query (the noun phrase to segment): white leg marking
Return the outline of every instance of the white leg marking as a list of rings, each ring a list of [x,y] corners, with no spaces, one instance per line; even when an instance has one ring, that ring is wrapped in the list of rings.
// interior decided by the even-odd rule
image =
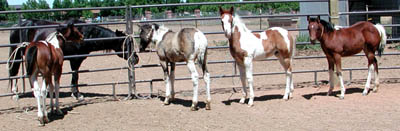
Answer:
[[[373,71],[374,71],[374,67],[372,63],[369,67],[367,78],[367,79],[364,90],[362,95],[365,95],[363,96],[367,95],[370,88],[371,79]]]
[[[41,97],[41,89],[38,83],[37,78],[34,77],[34,76],[30,76],[34,78],[32,78],[33,84],[33,90],[38,106],[38,117],[41,118],[43,117]]]
[[[342,99],[344,99],[345,92],[346,90],[344,86],[343,78],[341,74],[339,74],[340,85],[341,89],[341,94],[339,98]]]
[[[246,76],[245,67],[241,65],[238,65],[240,76],[241,81],[242,85],[242,90],[243,88],[242,92],[242,96],[239,102],[239,103],[244,104],[245,102],[246,97],[247,99],[247,92],[246,81],[247,83],[246,79]]]
[[[250,95],[248,105],[249,107],[253,106],[254,96],[253,81],[252,65],[252,58],[248,57],[245,57],[244,60],[244,62],[246,70],[246,76],[249,87],[250,92],[249,90]]]
[[[188,60],[187,65],[188,68],[191,74],[191,76],[193,84],[193,94],[192,105],[191,110],[196,110],[197,106],[196,108],[198,101],[198,75],[193,58],[192,60]]]
[[[291,72],[286,70],[286,84],[285,93],[283,98],[284,100],[288,100],[289,98],[290,93],[291,79],[292,73]]]
[[[42,104],[42,110],[45,117],[47,117],[46,104],[47,90],[47,85],[45,80],[43,77],[41,92],[42,93],[41,96],[42,100],[41,98]]]

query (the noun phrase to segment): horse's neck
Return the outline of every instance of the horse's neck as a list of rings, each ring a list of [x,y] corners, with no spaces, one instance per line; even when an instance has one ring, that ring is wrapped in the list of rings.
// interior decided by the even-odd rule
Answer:
[[[165,30],[167,31],[160,32],[156,39],[156,45],[157,49],[161,44],[168,44],[168,41],[171,41],[169,40],[174,38],[166,37],[166,35],[170,36],[174,36],[175,34],[175,32],[169,30]]]

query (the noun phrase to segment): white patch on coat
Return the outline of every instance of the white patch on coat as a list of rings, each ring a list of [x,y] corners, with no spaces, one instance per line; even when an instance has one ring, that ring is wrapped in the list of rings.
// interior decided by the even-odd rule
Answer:
[[[52,45],[56,48],[60,48],[59,44],[59,40],[57,38],[57,32],[55,32],[51,33],[46,39],[46,42],[50,43]]]
[[[263,32],[261,32],[260,35],[260,39],[263,40],[267,40],[268,38],[265,31]]]
[[[197,51],[201,54],[205,52],[206,49],[208,44],[207,40],[205,36],[201,31],[197,30],[198,31],[194,33],[194,40],[195,44],[194,46],[195,52]]]
[[[38,41],[46,45],[47,47],[48,45],[49,44],[45,41],[41,40],[42,41]]]
[[[284,39],[284,40],[287,45],[288,52],[290,52],[290,41],[288,37],[288,31],[282,28],[278,27],[274,27],[270,28],[272,30],[276,30],[281,34]]]
[[[344,27],[340,26],[334,26],[335,30],[339,30]]]

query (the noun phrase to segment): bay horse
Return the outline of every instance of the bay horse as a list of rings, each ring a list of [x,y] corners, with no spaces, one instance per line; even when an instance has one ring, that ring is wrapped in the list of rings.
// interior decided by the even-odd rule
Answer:
[[[285,93],[283,99],[287,100],[292,97],[292,94],[294,90],[292,76],[292,67],[291,65],[295,50],[294,45],[294,41],[291,35],[285,29],[278,27],[273,27],[266,30],[260,33],[252,33],[252,31],[247,28],[238,15],[234,15],[234,9],[232,6],[229,10],[225,10],[221,7],[219,8],[220,12],[221,22],[225,35],[229,42],[229,50],[232,56],[236,62],[239,68],[240,74],[243,90],[243,95],[239,102],[243,104],[247,96],[246,83],[246,78],[250,91],[250,96],[248,104],[249,107],[253,106],[254,95],[253,84],[253,66],[252,61],[264,59],[273,55],[275,55],[279,60],[286,73],[286,86]]]
[[[211,104],[210,87],[210,75],[207,68],[207,48],[208,44],[207,40],[205,36],[202,32],[197,29],[193,28],[184,28],[177,32],[174,32],[166,27],[157,24],[147,25],[149,24],[141,26],[141,32],[140,30],[141,41],[145,39],[146,41],[141,42],[141,49],[142,51],[152,42],[156,44],[156,51],[159,57],[161,66],[163,70],[164,74],[164,78],[166,89],[166,96],[164,102],[165,105],[168,105],[170,101],[174,100],[175,96],[174,88],[175,72],[175,62],[186,62],[192,79],[193,85],[193,97],[192,101],[191,110],[193,111],[197,110],[198,98],[198,73],[195,66],[196,59],[202,69],[203,73],[203,78],[206,85],[206,92],[207,96],[206,105],[206,111],[211,109],[210,102]],[[168,67],[168,63],[170,67],[170,71]]]
[[[311,43],[314,44],[318,40],[321,44],[321,46],[326,56],[328,62],[329,68],[329,75],[330,87],[327,93],[328,97],[330,95],[334,87],[334,70],[336,67],[336,77],[339,77],[340,84],[341,90],[340,99],[344,99],[345,89],[341,71],[342,70],[341,63],[341,58],[347,56],[351,56],[360,52],[363,50],[368,60],[368,72],[367,81],[363,93],[364,96],[367,95],[370,87],[371,77],[372,72],[375,71],[375,86],[373,89],[374,93],[378,90],[379,84],[378,67],[377,60],[375,57],[375,53],[377,50],[380,57],[382,53],[386,44],[386,39],[387,39],[385,30],[383,26],[379,24],[375,25],[369,22],[359,22],[347,28],[339,28],[335,29],[331,23],[321,19],[320,19],[319,15],[317,18],[310,18],[309,16],[307,17],[308,23],[308,27],[310,38]]]
[[[124,39],[111,39],[113,40],[90,41],[85,41],[79,44],[66,44],[63,50],[65,56],[72,55],[76,55],[89,54],[90,52],[103,50],[108,51],[114,50],[115,52],[119,52],[123,50],[127,51],[129,45],[130,47],[133,41],[128,38],[124,46]],[[116,37],[126,37],[127,35],[120,31],[116,30],[115,32],[109,29],[105,28],[101,26],[93,25],[95,26],[83,26],[77,27],[79,31],[83,34],[85,39],[99,38]],[[75,58],[71,58],[65,59],[70,61],[70,67],[73,72],[72,75],[71,85],[73,86],[71,89],[71,96],[81,101],[84,97],[79,91],[78,84],[79,75],[78,71],[82,63],[87,57],[77,57]],[[33,37],[36,33],[38,29],[21,29],[22,38],[19,34],[21,32],[18,30],[13,30],[10,35],[10,43],[19,43],[21,39],[24,42],[29,42],[33,41]],[[61,24],[55,22],[40,20],[31,19],[22,22],[21,26],[31,26],[50,25],[54,25]],[[11,76],[15,76],[18,74],[20,63],[15,63],[10,67],[9,74]],[[14,93],[16,92],[17,86],[17,78],[14,83],[13,80],[10,80],[10,84]],[[80,20],[75,19],[71,19],[64,22],[65,23],[86,23]],[[134,64],[138,64],[139,58],[135,51],[132,58]],[[119,54],[118,56],[126,60],[128,59],[128,55]],[[22,58],[22,52],[18,52],[16,55],[16,59]],[[16,47],[10,48],[10,53],[14,51]],[[133,46],[129,48],[133,50]],[[122,47],[125,46],[125,48]]]
[[[38,107],[38,115],[39,121],[42,126],[49,122],[47,115],[46,106],[46,101],[47,91],[49,88],[50,98],[50,102],[51,112],[54,112],[53,98],[53,94],[55,91],[55,106],[56,108],[55,113],[59,115],[63,114],[59,107],[59,93],[60,79],[62,72],[63,58],[64,58],[62,49],[65,47],[67,39],[75,42],[79,42],[83,40],[83,36],[73,24],[68,24],[66,28],[56,29],[52,28],[44,29],[39,29],[33,39],[34,42],[30,42],[26,47],[25,51],[26,61],[26,67],[27,75],[29,78],[30,84],[33,89],[34,95],[37,101]],[[42,86],[40,89],[38,82],[38,75],[41,74],[43,78],[42,81]],[[54,86],[52,80],[52,75],[54,75]]]

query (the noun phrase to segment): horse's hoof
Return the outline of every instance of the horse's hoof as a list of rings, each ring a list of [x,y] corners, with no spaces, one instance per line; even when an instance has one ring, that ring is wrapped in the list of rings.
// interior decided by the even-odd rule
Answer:
[[[287,101],[289,99],[288,96],[284,96],[283,99]]]
[[[344,100],[344,96],[339,96],[340,101],[341,100]]]
[[[245,98],[241,98],[239,102],[240,104],[244,104],[245,102]]]
[[[169,99],[167,98],[165,99],[163,104],[165,105],[169,105],[170,103],[169,104]]]
[[[362,96],[367,96],[368,93],[364,92],[363,91]]]
[[[249,107],[253,107],[255,105],[253,103],[249,103],[248,106]]]
[[[44,117],[43,117],[38,117],[39,125],[40,126],[45,126],[45,122],[46,124],[45,119]],[[47,119],[47,121],[48,121],[48,120]]]
[[[191,111],[197,111],[198,110],[197,103],[198,102],[193,102],[191,107]]]
[[[190,111],[197,111],[199,109],[197,107],[192,105],[190,109],[192,110]]]
[[[373,91],[375,93],[379,92],[378,91],[378,89],[377,88],[373,88],[372,92]]]
[[[71,96],[72,97],[76,100],[81,101],[85,100],[84,99],[84,96],[80,93],[75,92],[77,93],[72,93]]]
[[[60,110],[56,110],[55,114],[59,116],[61,116],[65,114]]]
[[[18,101],[19,99],[19,95],[13,95],[12,98],[14,101]]]
[[[206,106],[205,110],[206,109],[207,110],[211,110],[211,102],[207,101]]]

